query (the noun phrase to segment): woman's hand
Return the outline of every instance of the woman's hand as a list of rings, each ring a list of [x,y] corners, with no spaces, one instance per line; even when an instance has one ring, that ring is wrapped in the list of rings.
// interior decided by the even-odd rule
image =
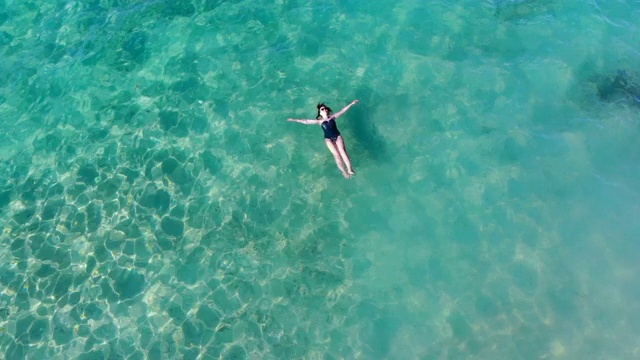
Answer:
[[[288,118],[287,121],[291,122],[295,122],[296,120],[292,118]]]
[[[357,100],[352,101],[351,105],[354,105],[358,103],[360,101],[356,99]]]

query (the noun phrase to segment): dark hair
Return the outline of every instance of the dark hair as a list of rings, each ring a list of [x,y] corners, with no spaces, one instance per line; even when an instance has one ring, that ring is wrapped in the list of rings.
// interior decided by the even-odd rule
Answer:
[[[330,115],[332,111],[331,108],[330,108],[323,103],[321,103],[317,105],[317,109],[318,113],[316,119],[320,119],[321,117],[320,113],[320,109],[321,107],[325,107],[327,110],[327,115]]]

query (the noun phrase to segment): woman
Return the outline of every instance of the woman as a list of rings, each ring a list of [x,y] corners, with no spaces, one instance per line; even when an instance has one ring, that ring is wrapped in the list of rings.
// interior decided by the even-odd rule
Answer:
[[[331,115],[332,110],[323,103],[317,105],[318,113],[316,120],[306,119],[295,119],[289,118],[288,121],[306,124],[319,124],[322,128],[324,132],[325,143],[327,147],[333,155],[339,169],[345,178],[349,178],[355,174],[345,147],[344,141],[337,127],[335,120],[342,115],[354,105],[358,103],[358,100],[355,100],[335,114]]]

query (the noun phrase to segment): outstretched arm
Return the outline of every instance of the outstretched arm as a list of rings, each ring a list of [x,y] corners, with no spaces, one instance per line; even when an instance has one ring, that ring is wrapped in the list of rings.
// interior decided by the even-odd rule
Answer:
[[[312,125],[313,124],[318,124],[322,122],[320,120],[304,119],[296,119],[290,118],[286,120],[292,122],[297,122],[299,123]]]
[[[333,115],[336,119],[337,118],[342,115],[352,107],[350,106],[352,106],[358,103],[358,100],[354,100],[348,105]]]

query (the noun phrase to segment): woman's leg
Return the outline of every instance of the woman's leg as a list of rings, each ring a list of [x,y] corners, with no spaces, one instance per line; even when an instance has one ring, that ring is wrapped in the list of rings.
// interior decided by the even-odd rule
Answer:
[[[333,155],[337,165],[340,170],[345,178],[350,178],[349,174],[345,171],[344,165],[342,161],[341,156],[338,149],[337,148],[335,143],[329,139],[325,139],[325,143],[327,147]]]
[[[352,167],[349,156],[348,156],[343,138],[341,137],[343,136],[338,136],[337,140],[336,141],[337,148],[339,152],[342,159],[346,165],[349,174],[351,175],[355,174]]]

